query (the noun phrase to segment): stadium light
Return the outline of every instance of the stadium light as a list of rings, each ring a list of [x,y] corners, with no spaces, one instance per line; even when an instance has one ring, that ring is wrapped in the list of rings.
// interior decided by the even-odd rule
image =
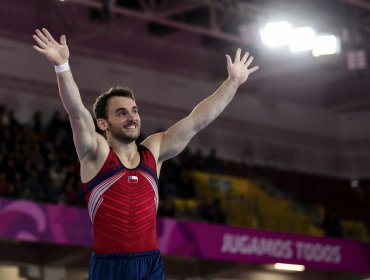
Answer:
[[[316,57],[324,55],[330,55],[335,54],[339,52],[339,42],[335,36],[333,35],[322,35],[320,36],[316,36],[314,40],[312,52],[312,55]]]
[[[271,22],[266,24],[263,29],[260,30],[260,34],[262,42],[271,47],[277,47],[284,46],[288,45],[291,37],[291,33],[293,29],[292,25],[290,23],[283,21],[279,22]]]
[[[305,266],[303,265],[292,264],[280,263],[275,263],[274,266],[274,268],[278,270],[295,271],[300,271],[300,272],[305,270]]]
[[[299,52],[312,50],[315,36],[315,31],[310,27],[302,27],[298,28],[294,28],[291,33],[291,38],[289,44],[289,50],[292,52]]]

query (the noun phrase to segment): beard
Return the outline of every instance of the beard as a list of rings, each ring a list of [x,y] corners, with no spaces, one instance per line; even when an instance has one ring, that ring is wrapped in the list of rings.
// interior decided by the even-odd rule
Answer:
[[[121,126],[116,126],[112,125],[108,120],[109,130],[109,131],[113,138],[114,138],[123,143],[130,143],[134,141],[139,138],[141,129],[141,127],[140,123],[136,123],[132,122],[124,125],[123,127]],[[126,133],[125,130],[126,130],[128,126],[132,125],[133,124],[137,125],[136,126],[136,132],[134,133],[135,132]]]

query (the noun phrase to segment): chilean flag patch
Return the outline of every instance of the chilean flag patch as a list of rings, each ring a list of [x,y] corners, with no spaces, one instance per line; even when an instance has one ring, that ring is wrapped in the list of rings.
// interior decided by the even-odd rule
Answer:
[[[128,183],[138,183],[138,176],[128,176]]]

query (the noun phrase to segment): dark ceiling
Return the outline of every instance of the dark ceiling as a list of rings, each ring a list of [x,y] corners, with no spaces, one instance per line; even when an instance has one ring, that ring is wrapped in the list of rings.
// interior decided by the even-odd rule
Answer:
[[[173,72],[197,78],[220,80],[226,76],[224,54],[234,52],[237,47],[250,51],[255,57],[255,61],[261,68],[250,82],[250,88],[244,87],[242,92],[255,94],[270,101],[294,102],[304,105],[321,107],[338,113],[370,110],[369,68],[355,71],[348,71],[346,63],[347,51],[362,49],[368,55],[370,44],[370,0],[222,0],[218,1],[206,0],[67,0],[1,0],[0,5],[0,36],[28,42],[33,45],[31,36],[35,28],[46,26],[56,35],[66,34],[70,48],[74,52],[130,63],[163,71]],[[262,45],[258,36],[258,26],[269,20],[285,18],[298,26],[309,25],[320,32],[337,34],[342,40],[341,53],[335,56],[314,58],[311,54],[291,54],[283,50],[271,50]],[[242,37],[240,30],[245,30]]]

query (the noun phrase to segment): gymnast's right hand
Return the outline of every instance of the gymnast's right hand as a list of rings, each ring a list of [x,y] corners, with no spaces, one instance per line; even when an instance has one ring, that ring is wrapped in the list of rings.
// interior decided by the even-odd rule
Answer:
[[[40,53],[46,56],[46,57],[53,65],[57,66],[62,64],[68,61],[69,55],[69,50],[66,41],[66,36],[62,35],[60,38],[60,43],[57,42],[48,31],[46,28],[42,28],[42,32],[38,29],[34,30],[36,34],[32,35],[38,46],[34,44],[33,48]]]

